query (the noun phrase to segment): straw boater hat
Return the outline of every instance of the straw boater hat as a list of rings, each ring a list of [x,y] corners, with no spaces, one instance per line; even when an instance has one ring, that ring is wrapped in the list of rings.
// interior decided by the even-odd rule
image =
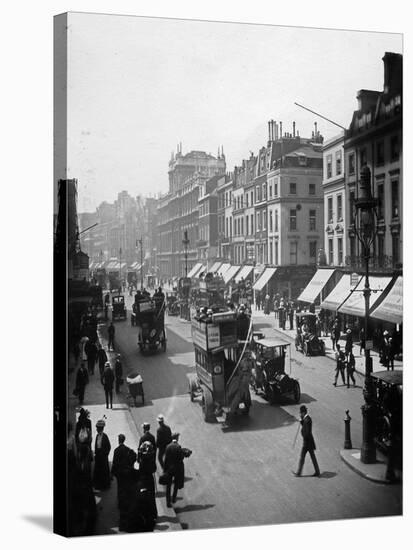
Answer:
[[[105,427],[105,421],[103,419],[99,419],[96,424],[96,427]]]
[[[160,413],[157,417],[158,422],[163,422],[164,420],[164,416],[161,414]]]

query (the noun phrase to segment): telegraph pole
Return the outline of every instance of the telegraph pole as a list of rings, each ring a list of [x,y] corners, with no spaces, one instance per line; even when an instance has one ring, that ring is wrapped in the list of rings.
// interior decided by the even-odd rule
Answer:
[[[121,263],[122,249],[120,246],[119,251],[119,282],[120,284],[119,289],[121,288],[122,284],[122,280]]]

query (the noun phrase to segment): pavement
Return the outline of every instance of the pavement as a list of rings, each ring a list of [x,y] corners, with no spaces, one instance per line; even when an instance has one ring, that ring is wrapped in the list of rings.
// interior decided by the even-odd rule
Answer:
[[[126,401],[127,391],[124,384],[120,393],[113,395],[113,409],[106,409],[104,390],[100,381],[98,365],[96,365],[94,375],[89,376],[90,380],[85,392],[84,408],[89,409],[93,432],[97,420],[104,417],[106,423],[105,430],[111,444],[111,450],[109,456],[110,468],[113,458],[113,453],[118,444],[118,435],[122,433],[126,436],[125,444],[136,451],[142,434],[141,427],[136,425],[134,418]],[[105,491],[94,491],[98,510],[95,534],[120,534],[118,527],[119,519],[117,504],[117,483],[115,478],[112,482],[110,489]],[[164,487],[157,485],[156,500],[158,519],[154,530],[159,532],[182,530],[174,509],[166,507]],[[78,400],[72,394],[75,382],[76,365],[73,356],[71,356],[69,371],[69,418],[75,419],[78,408]],[[109,361],[114,365],[116,352],[107,350],[106,325],[100,324],[98,328],[98,337],[108,356]],[[161,468],[157,463],[156,482]]]

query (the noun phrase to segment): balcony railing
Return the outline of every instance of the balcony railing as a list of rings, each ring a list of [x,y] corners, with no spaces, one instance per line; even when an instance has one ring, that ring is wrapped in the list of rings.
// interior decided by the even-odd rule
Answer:
[[[369,261],[369,268],[372,270],[378,270],[391,271],[394,269],[402,269],[402,264],[398,262],[391,256],[385,255],[380,256],[372,256]],[[355,270],[363,271],[365,267],[365,261],[364,256],[353,256],[347,255],[345,258],[345,266],[350,267]]]

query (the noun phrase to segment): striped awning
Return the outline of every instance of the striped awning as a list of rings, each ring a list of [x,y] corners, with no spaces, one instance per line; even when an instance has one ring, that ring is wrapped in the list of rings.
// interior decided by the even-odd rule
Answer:
[[[371,317],[396,324],[401,324],[403,321],[403,277],[399,276],[384,298],[378,303],[370,314]]]
[[[358,281],[356,285],[350,286],[351,279],[349,274],[344,274],[340,280],[330,293],[320,305],[321,309],[327,309],[333,311],[337,311],[338,309],[349,296],[352,289],[357,288],[361,280],[362,276],[358,276]]]
[[[253,289],[257,291],[261,291],[270,280],[277,270],[277,268],[266,268],[262,273],[254,284]]]
[[[209,271],[210,272],[214,274],[215,273],[216,273],[222,264],[222,262],[215,262]]]
[[[335,270],[333,269],[318,269],[306,287],[300,295],[297,300],[309,303],[313,303],[318,297],[329,280],[333,274]]]
[[[253,266],[247,265],[245,266],[243,266],[241,270],[236,274],[235,278],[235,282],[237,283],[241,281],[241,279],[242,279],[246,280],[247,278],[252,272],[254,268]]]
[[[228,263],[225,263],[221,265],[221,266],[218,270],[218,275],[223,276],[223,274],[232,266]]]
[[[196,263],[189,272],[188,271],[187,277],[192,278],[199,270],[202,266],[202,263]]]
[[[107,265],[106,268],[108,271],[114,271],[122,269],[125,269],[127,266],[126,262],[121,262],[118,260],[110,260]]]
[[[225,284],[228,284],[231,280],[236,274],[239,271],[241,266],[237,265],[233,266],[231,266],[228,270],[227,269],[223,275],[223,277]]]
[[[341,313],[361,317],[365,317],[365,299],[363,294],[365,277],[363,276],[356,289],[349,296],[345,301],[337,310]],[[369,301],[370,309],[380,297],[392,280],[392,276],[369,276],[369,284],[371,292]]]

